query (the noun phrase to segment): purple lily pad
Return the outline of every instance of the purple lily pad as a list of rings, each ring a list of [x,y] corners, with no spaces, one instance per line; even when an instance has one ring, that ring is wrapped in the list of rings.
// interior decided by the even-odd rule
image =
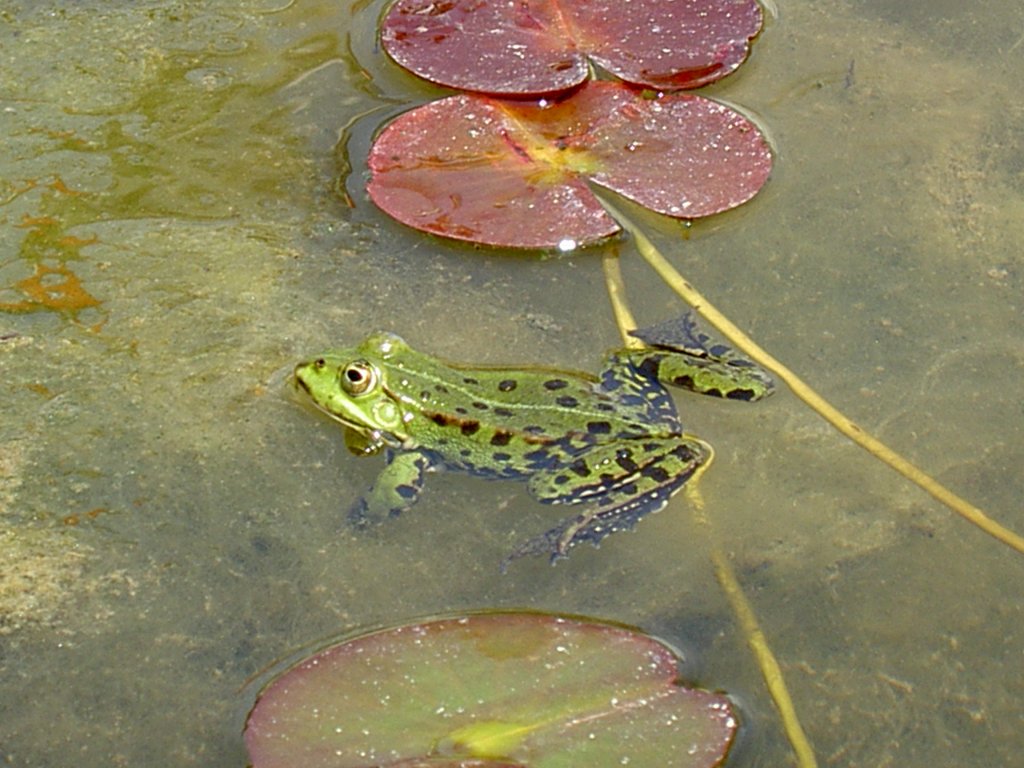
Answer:
[[[662,89],[693,88],[718,80],[736,69],[746,59],[750,42],[762,28],[762,10],[755,0],[485,0],[398,0],[390,8],[383,22],[382,40],[385,50],[401,66],[430,81],[455,88],[496,94],[528,96],[554,93],[577,87],[589,77],[588,59],[627,82]]]
[[[619,232],[619,227],[588,187],[588,179],[662,214],[687,219],[706,216],[736,207],[754,196],[770,175],[772,156],[764,136],[750,120],[729,107],[693,94],[677,93],[649,99],[627,87],[607,82],[591,82],[569,97],[552,103],[497,99],[477,94],[458,95],[424,105],[397,117],[379,134],[369,154],[371,177],[367,189],[374,202],[392,217],[422,231],[483,244],[524,248],[567,248],[594,242]]]
[[[378,632],[329,647],[282,674],[263,691],[249,717],[244,735],[253,768],[360,768],[374,766],[550,766],[711,768],[725,760],[737,726],[727,697],[679,685],[676,659],[671,650],[646,635],[617,626],[529,613],[503,613],[433,621]]]

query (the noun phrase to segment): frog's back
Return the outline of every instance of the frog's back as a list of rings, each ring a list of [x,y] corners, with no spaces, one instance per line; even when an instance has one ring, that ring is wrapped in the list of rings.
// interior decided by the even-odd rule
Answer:
[[[630,404],[634,394],[621,392],[618,384],[607,390],[605,381],[577,372],[544,368],[474,367],[451,365],[420,354],[414,361],[407,357],[388,371],[389,386],[401,386],[407,402],[415,402],[415,438],[418,445],[434,453],[447,466],[489,476],[520,477],[569,462],[595,443],[679,432],[672,407],[672,421],[653,425],[646,418],[646,407]]]

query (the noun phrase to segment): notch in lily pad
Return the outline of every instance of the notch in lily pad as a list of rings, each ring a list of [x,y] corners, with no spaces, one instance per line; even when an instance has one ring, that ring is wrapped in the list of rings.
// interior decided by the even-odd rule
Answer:
[[[541,614],[519,612],[484,614],[412,624],[369,634],[324,649],[279,676],[264,689],[248,719],[245,738],[253,768],[360,768],[374,766],[547,766],[712,768],[723,763],[738,727],[727,696],[682,686],[678,679],[678,659],[668,647],[639,632],[619,626]]]
[[[751,199],[769,178],[773,158],[765,137],[753,122],[729,106],[689,93],[674,93],[655,98],[611,82],[591,82],[563,100],[522,102],[467,93],[422,105],[397,117],[377,136],[369,155],[370,180],[367,189],[372,200],[390,216],[416,229],[451,238],[502,247],[569,250],[615,235],[621,228],[590,189],[589,182],[602,186],[657,212],[682,219],[692,219],[726,211]]]
[[[715,81],[734,71],[747,57],[751,40],[759,33],[764,19],[757,0],[477,0],[396,0],[383,19],[381,38],[384,49],[400,66],[432,82],[458,89],[514,96],[548,95],[576,88],[590,77],[590,61],[628,83],[665,90],[698,87]]]

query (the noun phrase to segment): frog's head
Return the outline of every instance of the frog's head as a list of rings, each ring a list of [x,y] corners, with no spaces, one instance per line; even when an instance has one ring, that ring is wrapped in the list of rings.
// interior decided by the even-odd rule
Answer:
[[[402,339],[390,333],[378,333],[368,338],[360,346],[353,349],[329,352],[311,360],[298,364],[294,371],[294,380],[297,388],[307,394],[316,408],[365,438],[369,446],[400,445],[408,439],[406,424],[408,420],[399,395],[387,386],[387,376],[395,357],[408,348]]]

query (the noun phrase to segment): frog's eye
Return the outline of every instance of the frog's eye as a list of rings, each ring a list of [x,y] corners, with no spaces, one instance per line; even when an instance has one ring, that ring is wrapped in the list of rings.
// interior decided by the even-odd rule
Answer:
[[[340,382],[343,389],[350,395],[356,396],[364,394],[376,384],[376,370],[369,363],[358,361],[349,364],[343,368],[340,374]]]

